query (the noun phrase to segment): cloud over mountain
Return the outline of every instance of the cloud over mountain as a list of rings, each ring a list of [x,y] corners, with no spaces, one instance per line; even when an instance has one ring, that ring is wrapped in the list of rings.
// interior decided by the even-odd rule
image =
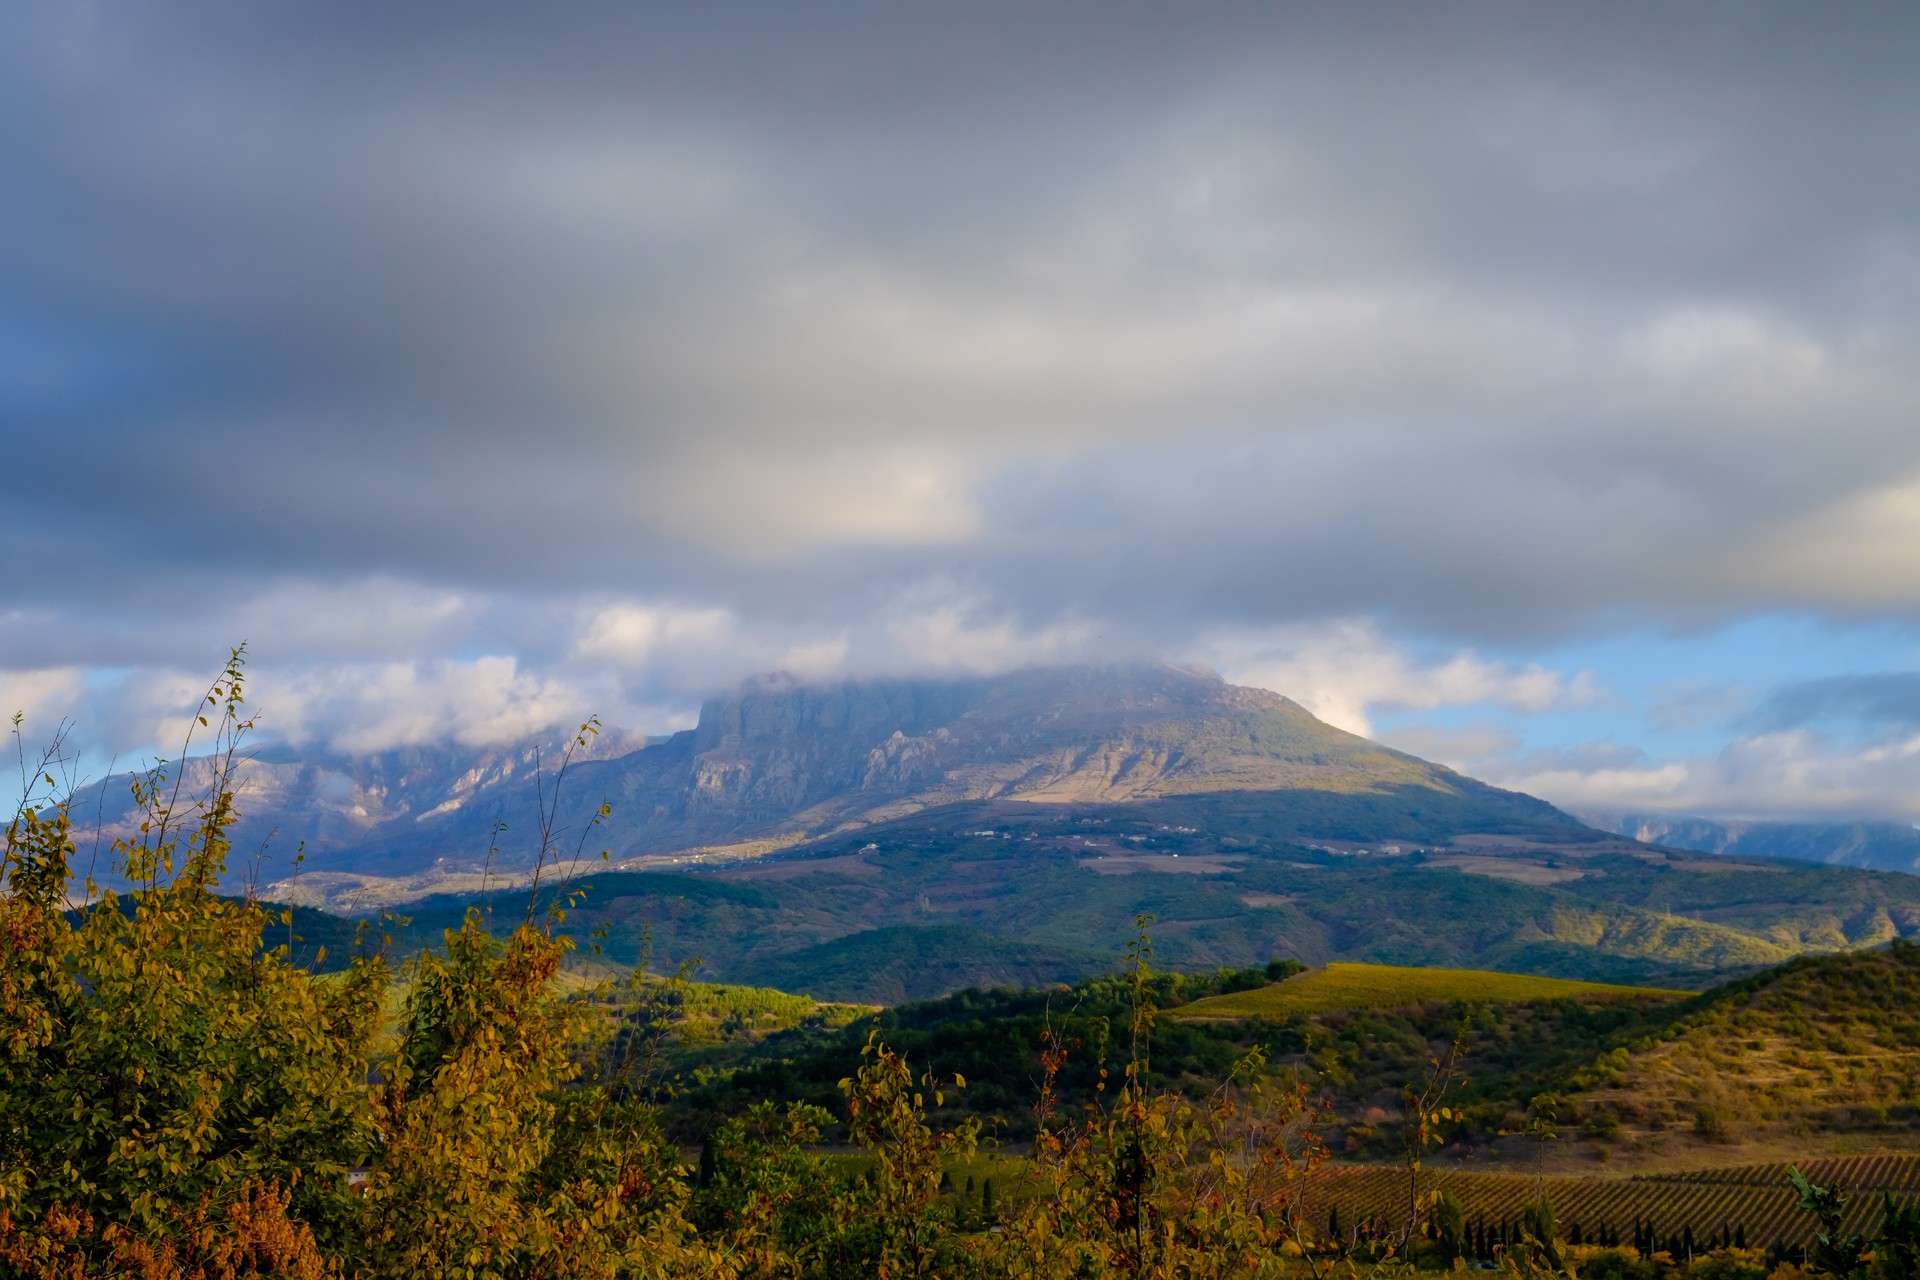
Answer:
[[[269,10],[209,2],[115,13],[35,2],[0,19],[0,436],[17,480],[0,512],[0,669],[89,672],[98,706],[206,666],[243,636],[279,675],[285,721],[342,739],[448,730],[450,699],[507,697],[516,727],[573,698],[623,714],[686,715],[696,694],[758,669],[975,671],[1040,660],[1206,653],[1270,664],[1285,692],[1359,725],[1386,711],[1482,704],[1551,715],[1593,704],[1606,680],[1526,651],[1638,628],[1667,633],[1783,614],[1912,624],[1919,604],[1920,188],[1908,163],[1915,16],[1890,8],[1839,20],[1788,5],[1217,8],[1201,19],[1144,8],[576,7],[565,22],[505,4],[470,7],[458,28],[384,5]],[[1300,649],[1297,635],[1357,627],[1338,672]],[[152,717],[115,712],[136,744]]]

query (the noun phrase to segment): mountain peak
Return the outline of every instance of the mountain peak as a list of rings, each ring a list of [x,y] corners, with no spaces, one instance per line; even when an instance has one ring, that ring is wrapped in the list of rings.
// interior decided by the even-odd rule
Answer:
[[[1297,703],[1269,691],[1232,685],[1213,673],[1156,662],[1024,668],[998,676],[807,681],[786,677],[751,679],[731,696],[708,701],[682,749],[691,777],[684,801],[654,808],[680,824],[657,838],[704,844],[754,838],[792,839],[957,802],[1117,804],[1214,793],[1252,793],[1282,807],[1304,794],[1369,796],[1390,809],[1389,797],[1425,796],[1432,806],[1474,809],[1485,801],[1511,821],[1521,808],[1532,822],[1577,829],[1578,824],[1542,803],[1504,793],[1321,722]]]

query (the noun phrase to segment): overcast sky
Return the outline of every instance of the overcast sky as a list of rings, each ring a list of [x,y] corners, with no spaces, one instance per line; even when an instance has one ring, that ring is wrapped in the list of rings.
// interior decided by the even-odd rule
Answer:
[[[232,643],[250,642],[263,731],[300,743],[359,750],[432,739],[498,741],[591,714],[642,732],[684,726],[704,695],[771,668],[812,675],[976,671],[1079,658],[1173,657],[1287,694],[1338,723],[1578,809],[1920,815],[1920,10],[1873,4],[729,5],[112,4],[23,0],[0,11],[0,702],[103,753],[156,750]]]

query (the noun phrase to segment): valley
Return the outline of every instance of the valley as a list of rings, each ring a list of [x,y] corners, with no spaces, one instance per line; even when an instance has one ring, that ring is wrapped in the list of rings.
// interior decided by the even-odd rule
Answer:
[[[645,938],[655,967],[698,961],[715,980],[771,983],[825,998],[887,1003],[1015,979],[1073,980],[1113,966],[1138,914],[1155,915],[1158,960],[1177,969],[1266,964],[1270,959],[1468,967],[1644,985],[1697,987],[1810,952],[1876,945],[1920,931],[1920,877],[1782,862],[1728,861],[1620,842],[1419,848],[1388,854],[1295,844],[1249,813],[1195,798],[1089,809],[959,805],[751,859],[685,869],[626,871],[595,864],[560,882],[584,895],[570,920],[580,931],[600,930],[607,956],[633,963]],[[431,941],[473,903],[524,907],[529,889],[502,881],[487,892],[429,896],[389,908],[408,918],[415,944]],[[348,897],[302,927],[312,944],[338,948],[357,916]],[[871,973],[837,955],[861,949],[887,962]],[[861,934],[885,928],[886,945]]]

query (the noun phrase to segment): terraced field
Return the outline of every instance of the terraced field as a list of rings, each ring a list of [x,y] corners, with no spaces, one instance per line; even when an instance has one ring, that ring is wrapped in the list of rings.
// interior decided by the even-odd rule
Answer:
[[[1202,999],[1171,1011],[1173,1018],[1273,1018],[1351,1009],[1389,1009],[1438,1001],[1496,1004],[1519,1004],[1545,1000],[1638,997],[1682,999],[1690,993],[1478,970],[1333,963],[1274,985]]]
[[[1662,1241],[1688,1232],[1702,1245],[1738,1231],[1750,1248],[1805,1244],[1817,1226],[1811,1214],[1802,1212],[1787,1179],[1788,1163],[1773,1163],[1631,1178],[1546,1177],[1439,1170],[1423,1175],[1422,1189],[1446,1190],[1461,1201],[1470,1225],[1492,1229],[1518,1221],[1524,1208],[1544,1187],[1563,1233],[1570,1237],[1576,1226],[1589,1243],[1611,1233],[1630,1240],[1635,1224],[1648,1224]],[[1403,1171],[1386,1167],[1328,1166],[1301,1189],[1299,1203],[1305,1220],[1322,1232],[1334,1210],[1348,1230],[1371,1219],[1388,1226],[1404,1218],[1407,1180]],[[1848,1212],[1847,1229],[1868,1232],[1879,1227],[1883,1191],[1904,1199],[1920,1194],[1920,1155],[1881,1155],[1807,1160],[1798,1165],[1813,1182],[1839,1183],[1856,1192]]]

